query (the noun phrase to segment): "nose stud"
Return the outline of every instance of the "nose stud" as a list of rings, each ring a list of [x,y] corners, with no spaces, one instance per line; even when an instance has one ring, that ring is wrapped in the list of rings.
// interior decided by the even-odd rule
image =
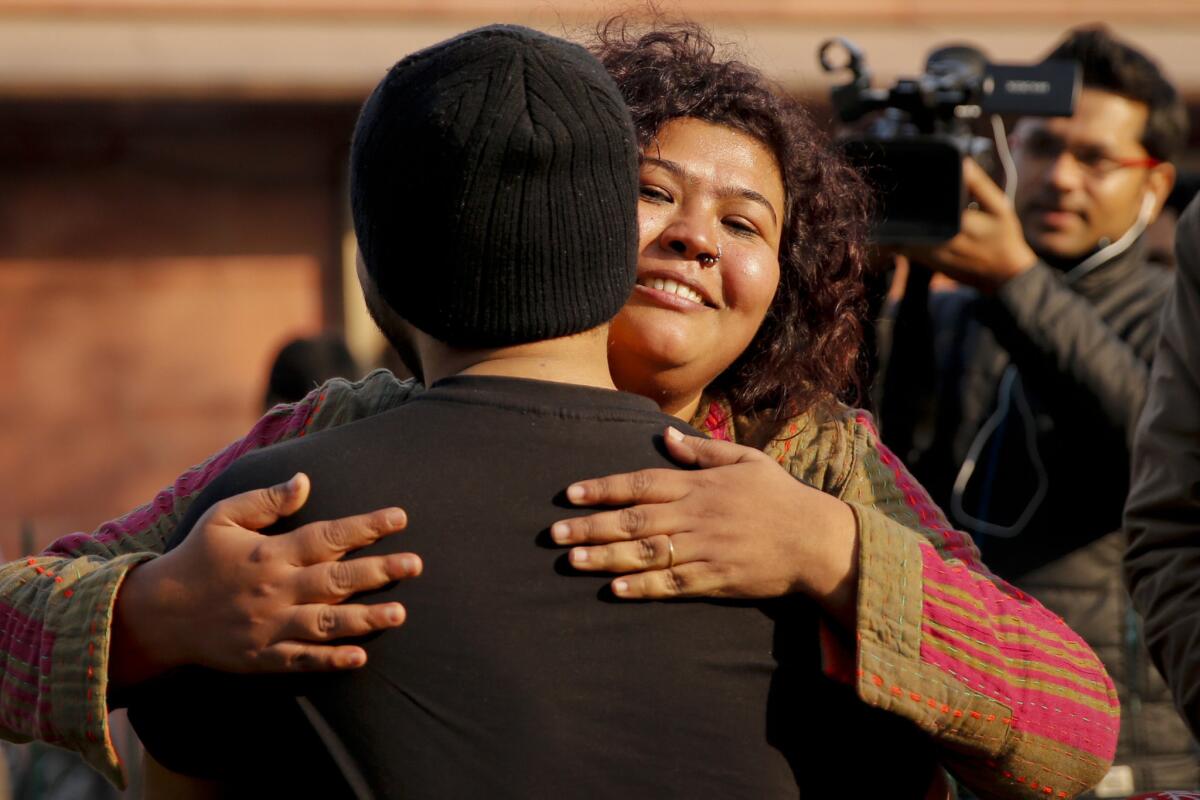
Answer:
[[[718,245],[716,254],[702,253],[697,256],[697,260],[700,266],[703,268],[714,266],[719,262],[722,256],[722,248]]]

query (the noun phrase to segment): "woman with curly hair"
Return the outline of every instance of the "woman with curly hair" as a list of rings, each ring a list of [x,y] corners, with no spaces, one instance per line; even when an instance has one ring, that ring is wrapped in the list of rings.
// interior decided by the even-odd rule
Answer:
[[[703,29],[685,24],[634,35],[618,22],[603,29],[595,49],[631,107],[642,155],[638,287],[611,327],[610,366],[618,387],[643,394],[712,437],[669,442],[674,457],[701,469],[600,477],[569,488],[567,496],[579,505],[621,508],[560,521],[550,532],[578,570],[611,572],[618,599],[781,597],[797,638],[778,645],[806,652],[815,668],[810,691],[795,698],[796,711],[819,734],[796,777],[808,796],[825,797],[872,787],[879,796],[920,797],[937,790],[939,763],[985,797],[1072,797],[1100,779],[1115,748],[1118,701],[1095,655],[1062,622],[985,570],[969,537],[953,530],[922,489],[878,440],[869,415],[842,403],[856,398],[867,208],[863,184],[833,151],[804,111],[743,63],[721,59]],[[297,632],[286,623],[303,599],[293,590],[346,552],[399,527],[371,517],[329,524],[336,538],[310,566],[272,577],[254,571],[255,530],[303,502],[303,493],[276,488],[233,498],[188,535],[202,538],[183,571],[199,587],[210,574],[224,579],[184,610],[140,580],[136,565],[157,556],[192,500],[228,464],[249,450],[376,414],[401,404],[421,387],[378,371],[357,384],[331,381],[301,402],[272,410],[246,437],[184,475],[150,504],[89,534],[66,536],[39,558],[4,567],[0,586],[19,623],[0,630],[0,652],[6,660],[1,725],[16,736],[38,737],[78,749],[113,779],[124,779],[106,734],[106,692],[183,662],[240,672],[348,668],[363,663],[361,648],[326,644],[320,630]],[[367,605],[329,605],[332,620],[353,614],[371,630],[401,624]],[[391,562],[391,580],[419,572],[416,558]]]

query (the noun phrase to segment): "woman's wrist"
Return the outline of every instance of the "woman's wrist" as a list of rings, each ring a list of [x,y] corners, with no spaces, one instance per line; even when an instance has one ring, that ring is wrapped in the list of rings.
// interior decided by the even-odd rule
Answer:
[[[174,649],[170,625],[159,624],[172,616],[163,603],[161,572],[166,555],[135,566],[126,573],[115,598],[109,641],[108,678],[111,689],[118,690],[130,687],[162,673],[181,662],[171,656]]]
[[[813,490],[813,496],[809,498],[818,502],[822,508],[815,514],[810,509],[809,522],[805,524],[806,534],[817,542],[817,550],[804,559],[806,569],[800,590],[817,601],[827,615],[848,631],[855,631],[857,620],[858,547],[859,543],[857,518],[849,505],[829,495]]]

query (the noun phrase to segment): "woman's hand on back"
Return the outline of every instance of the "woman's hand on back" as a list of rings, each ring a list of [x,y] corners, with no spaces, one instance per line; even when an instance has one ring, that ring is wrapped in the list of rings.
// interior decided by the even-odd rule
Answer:
[[[835,619],[852,629],[854,624],[857,574],[857,524],[848,505],[795,479],[774,460],[757,450],[728,442],[686,436],[670,428],[665,438],[670,455],[681,464],[700,467],[695,470],[652,469],[578,482],[567,489],[568,500],[578,506],[623,506],[619,508],[561,521],[551,527],[551,537],[559,544],[574,545],[568,556],[573,567],[583,571],[623,573],[611,583],[614,594],[623,599],[659,599],[681,597],[769,598],[799,592],[814,598]]]
[[[260,530],[299,510],[309,497],[310,481],[302,472],[284,484],[240,494],[215,504],[204,514],[177,549],[130,570],[116,598],[108,675],[117,686],[131,685],[178,665],[193,664],[231,672],[283,672],[351,669],[366,663],[365,650],[355,645],[337,645],[330,642],[403,624],[405,611],[399,603],[351,604],[342,602],[351,596],[421,573],[421,560],[410,552],[343,560],[343,556],[406,527],[405,513],[397,507],[305,526],[284,534],[262,535]]]

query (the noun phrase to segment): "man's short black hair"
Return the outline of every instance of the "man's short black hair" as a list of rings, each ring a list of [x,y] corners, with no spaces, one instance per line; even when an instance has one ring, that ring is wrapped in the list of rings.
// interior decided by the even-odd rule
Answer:
[[[1075,29],[1048,55],[1047,59],[1070,59],[1081,63],[1083,87],[1107,91],[1144,104],[1148,109],[1148,118],[1141,140],[1142,145],[1153,158],[1169,162],[1178,155],[1186,143],[1189,125],[1186,109],[1177,91],[1153,61],[1141,52],[1114,37],[1106,27],[1098,25]]]

